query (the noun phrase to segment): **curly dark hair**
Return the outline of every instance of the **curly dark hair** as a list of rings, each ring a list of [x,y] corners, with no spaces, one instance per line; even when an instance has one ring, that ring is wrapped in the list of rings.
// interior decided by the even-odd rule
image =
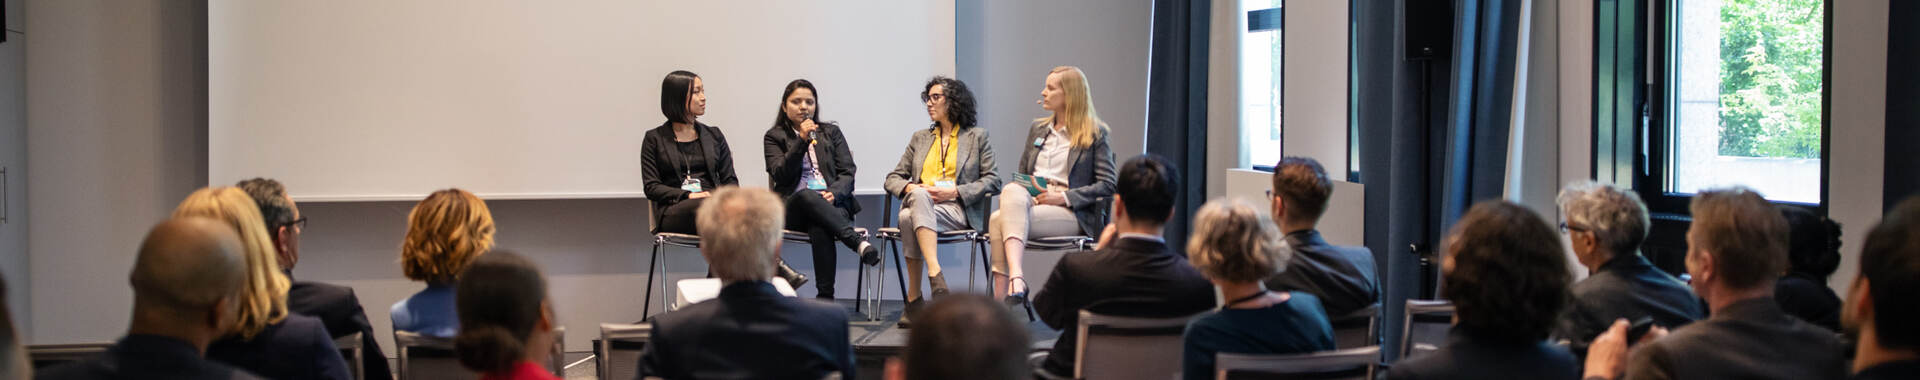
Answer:
[[[924,86],[921,95],[922,99],[927,98],[932,87],[936,85],[943,85],[943,94],[947,100],[947,119],[955,125],[962,128],[974,127],[977,123],[977,112],[976,103],[973,95],[964,82],[957,79],[941,76],[932,77]]]
[[[1572,301],[1569,289],[1571,280],[1564,248],[1555,230],[1538,215],[1525,207],[1506,201],[1492,200],[1476,204],[1457,222],[1449,235],[1443,264],[1442,295],[1456,306],[1457,325],[1482,336],[1509,341],[1537,342],[1546,339],[1561,312]]]

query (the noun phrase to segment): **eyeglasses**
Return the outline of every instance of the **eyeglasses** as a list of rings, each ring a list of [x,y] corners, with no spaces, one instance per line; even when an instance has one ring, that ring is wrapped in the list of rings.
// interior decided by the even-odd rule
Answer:
[[[1585,232],[1588,230],[1581,227],[1575,226],[1571,226],[1566,222],[1560,222],[1558,225],[1558,230],[1562,233],[1566,233],[1569,231],[1576,231]]]
[[[287,227],[292,227],[297,230],[303,230],[308,221],[308,217],[301,217],[294,220],[283,225]]]
[[[941,93],[924,93],[920,95],[923,102],[928,102],[945,100],[946,98],[945,94]]]

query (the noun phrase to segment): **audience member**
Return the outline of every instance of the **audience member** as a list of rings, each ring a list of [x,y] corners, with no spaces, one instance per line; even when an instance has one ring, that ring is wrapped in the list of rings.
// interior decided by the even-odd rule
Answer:
[[[536,265],[519,255],[511,252],[494,251],[480,257],[465,269],[457,286],[457,306],[462,329],[455,339],[459,360],[466,367],[483,374],[482,380],[560,380],[549,370],[550,353],[556,339],[556,322],[545,279]]]
[[[1269,291],[1262,282],[1274,273],[1289,269],[1291,254],[1284,246],[1278,227],[1264,212],[1252,204],[1238,200],[1216,200],[1206,204],[1195,214],[1193,231],[1187,249],[1190,262],[1217,287],[1225,301],[1218,312],[1193,320],[1186,329],[1183,365],[1186,379],[1212,379],[1215,373],[1215,356],[1219,353],[1271,354],[1298,354],[1335,349],[1330,323],[1326,312],[1314,295],[1299,291]]]
[[[1779,206],[1789,226],[1788,264],[1789,270],[1775,284],[1775,300],[1787,314],[1835,332],[1841,332],[1840,319],[1842,301],[1831,287],[1827,286],[1827,279],[1839,266],[1840,226],[1832,220],[1818,216],[1806,208],[1797,206]]]
[[[408,214],[409,227],[401,247],[400,258],[403,274],[410,279],[427,283],[426,288],[394,304],[390,312],[394,330],[413,332],[428,336],[450,338],[458,333],[458,319],[456,311],[455,286],[458,276],[470,262],[492,248],[495,226],[486,203],[474,194],[458,189],[446,189],[435,192],[417,204]]]
[[[1077,325],[1079,311],[1086,309],[1106,315],[1141,317],[1172,317],[1189,315],[1212,309],[1216,303],[1211,284],[1183,256],[1173,251],[1162,237],[1163,227],[1172,213],[1180,182],[1178,173],[1161,158],[1149,154],[1129,160],[1121,165],[1115,198],[1111,207],[1115,214],[1113,225],[1107,228],[1116,234],[1094,252],[1063,256],[1033,301],[1033,306],[1047,325],[1055,329],[1069,329]],[[1055,376],[1068,377],[1073,375],[1077,340],[1073,334],[1063,334],[1049,353],[1041,369]]]
[[[1624,320],[1595,341],[1586,364],[1588,378],[1612,378],[1624,370],[1626,379],[1839,379],[1846,374],[1843,342],[1833,333],[1785,314],[1773,297],[1774,281],[1786,268],[1788,231],[1785,219],[1775,207],[1749,188],[1735,186],[1699,192],[1691,202],[1692,223],[1687,234],[1688,249],[1685,264],[1692,277],[1690,284],[1707,303],[1711,317],[1672,331],[1672,335],[1643,337],[1628,355],[1624,366],[1617,363],[1621,352],[1626,352]]]
[[[1920,299],[1920,197],[1911,197],[1894,208],[1867,236],[1860,258],[1859,274],[1851,286],[1842,319],[1849,334],[1855,336],[1857,343],[1853,365],[1854,379],[1865,380],[1894,379],[1920,379],[1920,322],[1920,305],[1914,302]]]
[[[239,233],[246,262],[247,283],[242,292],[240,315],[235,333],[213,342],[206,350],[207,357],[274,379],[322,379],[345,380],[351,377],[344,360],[322,322],[317,318],[289,313],[285,302],[290,283],[281,271],[258,208],[244,191],[234,187],[203,188],[189,195],[175,210],[174,217],[208,217],[223,221]]]
[[[300,258],[300,239],[307,221],[280,182],[263,177],[241,181],[236,185],[251,197],[260,211],[271,243],[277,254],[279,269],[291,282],[287,297],[287,307],[291,313],[315,317],[321,320],[334,339],[359,333],[364,356],[361,365],[367,379],[391,379],[391,371],[386,357],[377,343],[376,336],[353,289],[349,287],[316,282],[293,280],[293,270]]]
[[[884,186],[889,195],[902,201],[898,219],[906,264],[907,288],[905,292],[906,308],[897,326],[906,329],[923,303],[921,284],[923,277],[930,286],[929,296],[936,298],[946,295],[949,291],[938,257],[938,235],[942,232],[966,229],[977,230],[985,229],[992,196],[1001,190],[995,157],[986,129],[978,127],[975,97],[963,81],[938,75],[924,85],[920,98],[931,122],[926,128],[917,127],[897,166],[886,175]]]
[[[1380,302],[1374,257],[1366,247],[1335,246],[1328,243],[1315,228],[1317,223],[1327,209],[1334,185],[1320,164],[1311,158],[1285,157],[1275,165],[1270,194],[1272,214],[1294,256],[1284,269],[1266,280],[1267,288],[1279,291],[1296,291],[1316,296],[1322,301],[1329,316],[1345,316]]]
[[[701,235],[701,251],[713,275],[724,283],[718,297],[654,317],[652,339],[640,358],[641,375],[673,379],[727,379],[766,378],[816,379],[836,371],[846,379],[857,378],[846,311],[836,305],[782,296],[768,280],[775,274],[785,214],[780,198],[766,189],[730,187],[720,189],[698,209],[696,219]]]
[[[242,289],[248,281],[247,267],[241,238],[231,226],[218,220],[202,218],[176,218],[161,223],[152,228],[141,245],[129,279],[133,292],[133,310],[127,334],[101,355],[39,371],[36,378],[51,380],[118,379],[203,379],[208,380],[259,379],[250,373],[202,357],[210,342],[227,334],[236,325],[243,298]]]
[[[1580,377],[1580,365],[1569,351],[1546,342],[1551,328],[1570,300],[1569,287],[1571,280],[1563,246],[1552,228],[1533,211],[1514,203],[1496,200],[1478,203],[1458,220],[1443,244],[1441,295],[1456,307],[1454,324],[1445,343],[1433,353],[1395,363],[1388,375],[1388,379],[1575,379]]]
[[[1648,235],[1650,221],[1646,207],[1635,192],[1617,186],[1591,181],[1583,181],[1569,185],[1559,193],[1557,202],[1565,221],[1561,225],[1577,261],[1588,269],[1589,277],[1572,285],[1572,304],[1554,330],[1554,336],[1570,340],[1570,347],[1577,356],[1584,356],[1593,339],[1619,319],[1651,318],[1656,326],[1675,328],[1705,317],[1705,307],[1684,282],[1652,266],[1638,251]]]
[[[924,316],[907,339],[907,346],[900,358],[888,359],[884,378],[891,380],[1005,380],[1028,379],[1032,376],[1025,361],[1030,351],[1031,339],[1025,324],[1016,321],[1012,315],[990,298],[977,295],[958,295],[937,300],[924,311]]]

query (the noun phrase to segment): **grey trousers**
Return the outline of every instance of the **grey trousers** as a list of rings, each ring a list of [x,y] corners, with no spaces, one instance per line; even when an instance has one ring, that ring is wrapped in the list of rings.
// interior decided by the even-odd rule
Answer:
[[[1030,236],[1039,238],[1083,235],[1078,222],[1072,211],[1064,207],[1048,205],[1036,205],[1033,198],[1024,187],[1010,186],[999,195],[1000,208],[991,215],[989,223],[990,258],[992,271],[999,274],[1009,274],[1005,243],[1010,238],[1028,241]]]
[[[920,252],[916,232],[920,228],[929,228],[937,232],[966,229],[970,228],[966,221],[965,211],[958,201],[934,202],[925,190],[916,188],[905,197],[899,215],[899,224],[906,258],[917,260],[925,258],[927,253]]]

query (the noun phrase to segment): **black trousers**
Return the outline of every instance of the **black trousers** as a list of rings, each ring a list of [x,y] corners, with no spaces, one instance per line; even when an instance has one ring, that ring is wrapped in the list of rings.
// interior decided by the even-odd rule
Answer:
[[[696,220],[697,210],[706,198],[699,199],[687,199],[666,207],[663,211],[659,222],[658,231],[671,233],[698,234]]]
[[[787,229],[809,234],[812,255],[815,268],[814,283],[820,297],[829,298],[833,296],[837,263],[836,243],[845,245],[850,249],[856,249],[861,241],[852,227],[851,214],[847,209],[841,208],[828,201],[815,191],[799,191],[786,197],[787,218]]]

